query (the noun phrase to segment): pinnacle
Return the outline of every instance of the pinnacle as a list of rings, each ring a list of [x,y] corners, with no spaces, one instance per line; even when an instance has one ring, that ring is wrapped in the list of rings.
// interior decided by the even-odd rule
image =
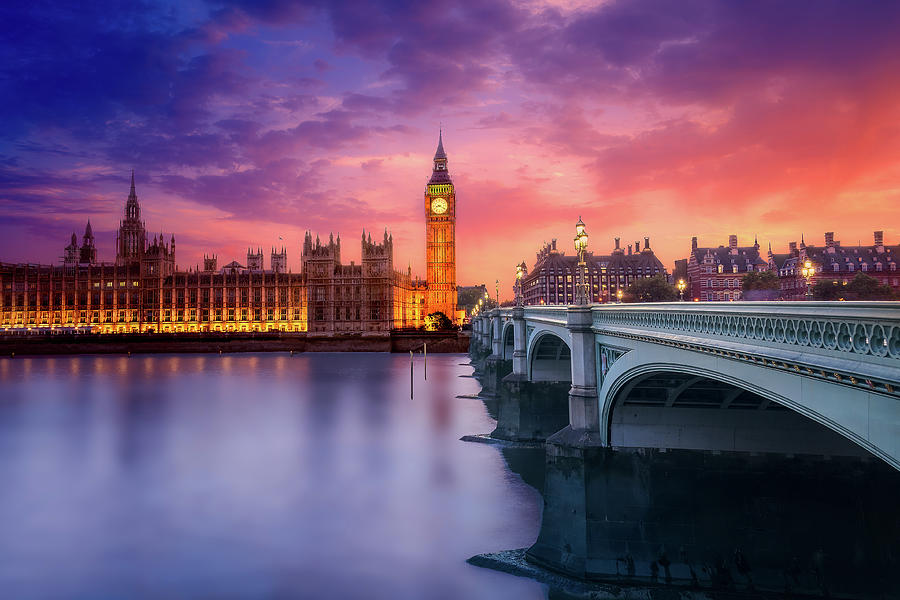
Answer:
[[[440,159],[446,159],[447,157],[443,147],[442,140],[442,129],[439,132],[439,141],[437,149],[434,157],[435,160]]]

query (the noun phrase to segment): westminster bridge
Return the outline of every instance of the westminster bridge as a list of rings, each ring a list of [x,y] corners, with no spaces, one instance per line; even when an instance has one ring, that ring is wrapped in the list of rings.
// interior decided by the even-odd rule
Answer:
[[[898,590],[895,574],[900,566],[900,409],[900,302],[731,302],[497,308],[474,318],[470,353],[485,396],[498,401],[498,425],[492,437],[518,441],[546,439],[547,466],[541,534],[526,555],[532,562],[581,578],[653,580],[728,586],[729,582],[822,593]]]

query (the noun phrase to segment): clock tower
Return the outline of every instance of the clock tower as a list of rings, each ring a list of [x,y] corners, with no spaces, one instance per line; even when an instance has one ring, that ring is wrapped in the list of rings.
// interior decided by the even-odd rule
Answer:
[[[434,157],[433,173],[425,189],[424,204],[426,223],[426,250],[427,282],[428,290],[426,308],[426,315],[439,311],[455,322],[457,302],[455,240],[456,203],[455,190],[447,169],[447,156],[443,148],[441,131],[437,150]]]

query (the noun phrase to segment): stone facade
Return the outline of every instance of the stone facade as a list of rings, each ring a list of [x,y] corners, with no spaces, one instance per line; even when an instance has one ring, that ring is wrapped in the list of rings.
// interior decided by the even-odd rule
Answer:
[[[627,252],[620,245],[620,239],[615,237],[615,247],[610,255],[595,255],[587,252],[585,256],[592,302],[616,302],[618,290],[622,291],[636,279],[660,274],[667,275],[666,269],[650,247],[649,238],[645,236],[643,249],[639,241],[628,245]],[[538,252],[533,270],[522,278],[522,287],[525,303],[529,305],[550,304],[571,304],[575,302],[575,287],[577,283],[577,256],[568,256],[557,248],[555,239]]]
[[[705,301],[726,301],[742,299],[742,279],[748,272],[769,270],[767,261],[761,258],[757,241],[751,246],[739,247],[737,235],[730,235],[728,246],[708,247],[699,247],[696,237],[692,238],[692,248],[687,264],[687,281],[688,285],[685,295],[685,300]]]
[[[900,273],[897,268],[900,245],[885,245],[883,231],[875,231],[872,245],[843,246],[835,240],[833,231],[824,233],[824,246],[806,245],[802,235],[800,242],[790,241],[787,253],[773,253],[770,243],[767,255],[761,254],[759,243],[745,247],[738,246],[737,235],[730,235],[728,246],[698,247],[696,236],[692,240],[691,254],[687,260],[687,288],[684,300],[705,301],[760,300],[802,300],[806,298],[807,284],[800,272],[805,261],[810,260],[817,271],[809,283],[814,285],[821,280],[847,284],[859,273],[863,273],[900,292]],[[751,271],[771,271],[778,275],[781,288],[768,293],[749,296],[742,290],[742,278]]]
[[[778,273],[781,284],[781,298],[787,300],[802,300],[806,294],[806,281],[800,273],[803,264],[808,258],[816,268],[816,273],[809,284],[814,285],[820,281],[833,281],[846,284],[855,277],[858,272],[875,278],[882,284],[890,287],[896,291],[900,291],[900,272],[897,264],[900,259],[900,245],[885,245],[883,231],[874,231],[872,245],[843,246],[840,241],[834,240],[834,232],[825,232],[824,237],[824,246],[806,245],[802,235],[800,243],[790,242],[788,254],[774,254],[769,250],[769,268]]]

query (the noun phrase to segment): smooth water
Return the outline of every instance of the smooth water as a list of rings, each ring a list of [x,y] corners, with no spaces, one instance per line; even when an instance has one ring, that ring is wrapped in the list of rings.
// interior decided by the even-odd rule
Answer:
[[[480,400],[456,397],[480,391],[464,355],[429,355],[427,382],[423,380],[421,356],[415,358],[415,398],[410,400],[410,359],[405,355],[357,353],[297,354],[106,356],[0,359],[0,597],[5,598],[518,598],[546,598],[547,590],[537,583],[465,564],[473,554],[527,546],[536,539],[540,522],[540,495],[511,471],[496,447],[458,441],[461,435],[491,431],[495,425]]]

